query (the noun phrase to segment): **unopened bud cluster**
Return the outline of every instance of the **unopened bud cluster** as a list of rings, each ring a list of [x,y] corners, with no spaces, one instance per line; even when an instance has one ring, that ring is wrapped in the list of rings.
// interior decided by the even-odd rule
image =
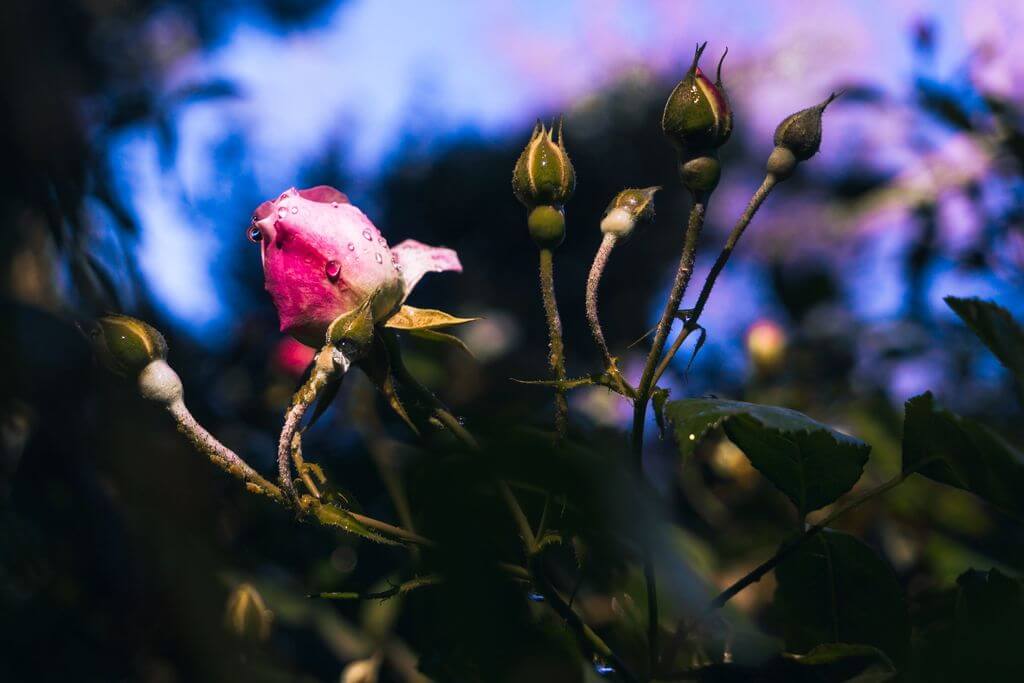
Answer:
[[[571,196],[575,187],[575,171],[565,148],[561,120],[557,126],[549,128],[539,121],[536,125],[530,140],[521,154],[514,168],[512,183],[515,196],[529,210],[528,227],[532,238],[542,248],[555,248],[563,241],[565,234],[564,204]]]

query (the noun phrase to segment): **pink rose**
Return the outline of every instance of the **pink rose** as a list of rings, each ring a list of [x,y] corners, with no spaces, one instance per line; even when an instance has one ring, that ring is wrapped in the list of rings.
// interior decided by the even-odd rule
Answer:
[[[462,271],[457,255],[452,249],[431,247],[409,239],[391,248],[374,224],[340,192],[327,185],[301,190],[290,189],[275,199],[264,202],[255,211],[249,231],[249,239],[260,244],[266,287],[279,314],[280,329],[305,344],[318,348],[325,343],[328,326],[338,317],[357,308],[370,297],[375,322],[383,322],[396,313],[425,272]]]

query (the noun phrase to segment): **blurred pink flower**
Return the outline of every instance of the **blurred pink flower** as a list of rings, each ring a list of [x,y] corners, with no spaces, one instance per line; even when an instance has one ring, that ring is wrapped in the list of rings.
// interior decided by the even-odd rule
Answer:
[[[313,348],[301,343],[290,337],[284,337],[278,342],[273,351],[271,361],[274,369],[292,378],[299,378],[312,361],[316,352]]]
[[[339,316],[356,309],[370,298],[374,322],[383,322],[396,312],[425,272],[461,271],[461,263],[453,250],[428,246],[409,239],[391,248],[374,224],[338,190],[325,185],[302,190],[290,189],[276,199],[266,201],[256,209],[249,232],[250,239],[260,244],[266,287],[278,312],[281,331],[310,346],[319,347],[324,343],[328,326]]]

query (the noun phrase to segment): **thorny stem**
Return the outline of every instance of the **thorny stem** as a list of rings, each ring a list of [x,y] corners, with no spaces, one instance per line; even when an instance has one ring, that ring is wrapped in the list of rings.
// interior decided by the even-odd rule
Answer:
[[[412,532],[416,531],[407,493],[396,462],[395,444],[387,439],[375,410],[371,407],[362,413],[365,419],[356,421],[360,426],[379,474],[390,496],[402,526]],[[364,402],[372,404],[372,400]]]
[[[638,470],[642,465],[643,437],[647,405],[649,401],[653,384],[654,373],[665,346],[670,329],[692,274],[694,258],[701,229],[703,225],[707,196],[695,196],[689,219],[679,264],[674,281],[653,341],[637,391],[637,395],[634,404],[634,416],[632,430],[632,449]]]
[[[913,468],[905,471],[872,489],[852,499],[832,512],[820,521],[807,527],[801,535],[782,545],[776,553],[725,589],[714,598],[697,619],[698,623],[723,606],[742,590],[759,581],[803,545],[844,515],[868,501],[889,491],[902,483],[911,475],[931,461],[927,460],[919,463]],[[689,630],[685,620],[680,620],[674,637],[667,652],[665,663],[670,665],[687,636]]]
[[[539,269],[542,298],[549,332],[549,364],[556,380],[564,380],[566,376],[562,335],[562,325],[555,295],[553,265],[553,250],[546,248],[540,248],[540,268]],[[555,424],[558,441],[564,440],[567,432],[568,407],[564,389],[556,386],[555,407]]]
[[[655,368],[666,343],[669,331],[692,274],[694,259],[698,240],[704,219],[707,197],[695,195],[686,232],[678,269],[641,378],[634,403],[634,413],[632,435],[632,447],[637,470],[642,472],[643,435],[647,406],[651,393]],[[649,620],[648,625],[648,643],[651,671],[657,666],[659,653],[657,595],[651,552],[647,548],[643,558]]]
[[[293,503],[297,506],[298,499],[291,473],[291,460],[293,456],[292,444],[300,423],[306,411],[329,383],[339,375],[343,376],[350,366],[350,360],[332,344],[327,344],[316,355],[313,369],[308,380],[297,390],[286,413],[278,444],[278,471],[281,488],[287,493]]]
[[[777,178],[772,174],[768,174],[751,198],[745,210],[734,226],[722,250],[708,274],[693,310],[688,315],[683,328],[656,369],[652,385],[656,385],[658,381],[667,369],[676,354],[691,333],[698,328],[697,322],[705,307],[709,297],[719,275],[724,268],[742,235],[761,205],[778,182]]]
[[[430,407],[433,417],[439,421],[471,451],[479,453],[480,449],[478,442],[438,398],[409,372],[402,359],[401,352],[393,335],[387,335],[383,338],[387,344],[393,369],[398,380],[417,395],[421,401]],[[498,480],[499,495],[506,504],[522,538],[527,555],[531,555],[537,551],[536,539],[529,521],[508,484],[503,480]]]
[[[254,470],[238,455],[219,441],[197,421],[187,408],[183,401],[176,401],[167,405],[168,410],[174,419],[179,432],[185,436],[196,450],[205,455],[220,468],[244,482],[248,490],[264,495],[278,503],[288,506],[293,503],[280,488],[263,477]],[[352,517],[365,526],[418,545],[433,545],[431,540],[407,530],[355,512],[348,512]]]
[[[291,467],[292,441],[297,432],[298,426],[309,404],[298,402],[293,402],[286,411],[284,423],[279,436],[278,449],[278,477],[281,487],[288,495],[289,500],[293,503],[298,500],[298,494],[292,478]]]
[[[538,544],[528,519],[509,485],[503,480],[498,480],[498,490],[519,530],[530,567],[525,578],[529,578],[546,598],[552,607],[566,622],[592,650],[615,666],[624,680],[628,682],[636,681],[624,664],[602,639],[589,627],[582,620],[560,596],[539,566]],[[399,380],[414,392],[432,408],[434,417],[447,427],[472,451],[479,452],[479,446],[475,439],[450,412],[438,398],[409,372],[401,358],[400,350],[394,337],[385,337],[391,356],[392,366]]]
[[[600,281],[611,253],[618,240],[618,236],[611,233],[605,233],[590,269],[587,281],[585,303],[587,319],[594,339],[604,356],[607,369],[620,388],[620,393],[625,395],[626,391],[613,358],[606,343],[600,323],[598,311],[598,293]]]
[[[530,572],[534,579],[535,587],[546,599],[556,613],[564,619],[567,625],[575,631],[585,647],[593,654],[607,661],[624,681],[635,683],[639,679],[632,674],[626,664],[618,657],[601,637],[593,631],[561,596],[547,578],[541,568],[537,565],[541,560],[535,557],[531,565]]]
[[[169,403],[166,407],[173,418],[178,431],[185,436],[194,448],[205,455],[221,469],[244,482],[248,490],[264,495],[279,503],[287,504],[288,500],[282,490],[254,470],[235,453],[220,442],[196,420],[182,400]]]

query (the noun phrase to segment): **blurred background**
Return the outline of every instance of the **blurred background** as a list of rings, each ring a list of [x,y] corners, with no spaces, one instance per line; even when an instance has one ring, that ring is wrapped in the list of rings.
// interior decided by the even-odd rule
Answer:
[[[728,47],[723,78],[735,112],[735,133],[723,151],[724,175],[710,205],[695,281],[700,281],[762,176],[774,128],[783,117],[844,89],[827,113],[822,151],[768,199],[717,285],[702,320],[709,336],[692,365],[685,347],[664,382],[674,397],[708,395],[787,405],[873,443],[867,485],[897,471],[902,401],[928,388],[957,413],[979,416],[1013,441],[1021,436],[1018,398],[1006,374],[941,301],[945,295],[985,297],[1024,315],[1024,5],[1010,0],[862,2],[508,2],[9,0],[0,6],[0,196],[5,213],[0,265],[0,680],[235,680],[337,680],[348,663],[385,651],[380,680],[421,681],[417,658],[453,661],[460,625],[509,622],[498,598],[469,623],[453,617],[435,634],[427,624],[458,601],[401,612],[390,603],[339,604],[306,599],[308,593],[379,586],[403,561],[402,554],[294,522],[285,512],[247,494],[190,450],[163,415],[95,365],[74,323],[111,310],[137,315],[163,330],[198,419],[262,471],[271,472],[281,414],[312,352],[284,339],[263,286],[258,249],[244,236],[254,207],[291,186],[335,185],[368,214],[393,244],[408,237],[457,249],[466,272],[427,277],[410,303],[484,319],[458,332],[473,353],[420,341],[407,344],[408,364],[468,422],[550,427],[550,393],[509,380],[545,377],[546,334],[538,291],[536,254],[510,186],[511,168],[535,121],[565,114],[565,141],[577,171],[577,192],[567,208],[569,236],[556,255],[556,283],[573,377],[600,369],[582,310],[585,277],[601,236],[597,226],[607,203],[621,188],[662,185],[654,218],[614,252],[600,293],[604,331],[628,376],[637,377],[647,346],[629,346],[656,323],[677,261],[689,201],[675,179],[675,156],[658,127],[664,99],[689,65],[695,43],[708,40],[707,67]],[[667,591],[681,604],[741,575],[769,553],[796,517],[728,441],[710,442],[686,469],[651,421],[647,473],[663,514],[678,522],[676,560],[688,568]],[[972,563],[1022,569],[1021,532],[967,495],[912,481],[900,493],[844,522],[880,548],[912,593],[941,589]],[[353,381],[309,436],[307,448],[368,514],[395,519],[379,470],[415,462],[408,435],[376,403],[365,382]],[[602,388],[570,396],[577,439],[623,453],[630,407]],[[267,629],[240,635],[224,624],[229,596],[247,581],[275,615]],[[736,607],[771,634],[768,579],[738,597]],[[621,618],[623,595],[591,587],[587,608],[595,621]],[[429,663],[421,668],[438,680],[461,680]],[[577,678],[533,662],[551,681]],[[516,631],[526,650],[557,655]]]

